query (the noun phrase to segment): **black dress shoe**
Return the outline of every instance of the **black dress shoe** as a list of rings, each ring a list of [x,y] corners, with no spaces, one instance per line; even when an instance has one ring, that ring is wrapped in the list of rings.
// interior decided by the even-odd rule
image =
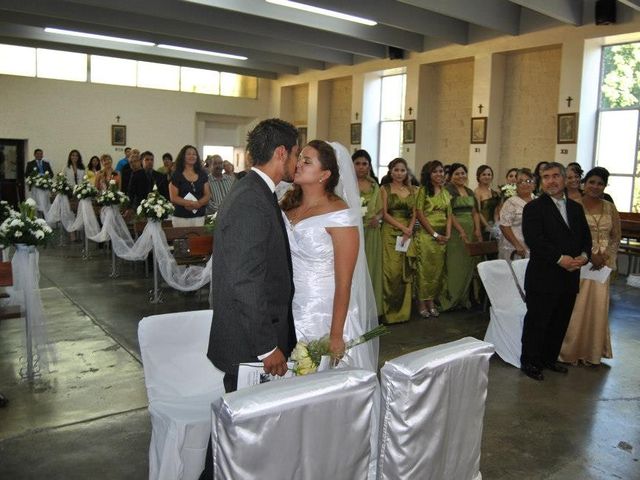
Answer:
[[[544,380],[544,377],[542,371],[537,367],[533,365],[529,364],[523,364],[521,367],[522,372],[529,377],[535,380],[540,381]]]
[[[543,368],[554,372],[566,374],[568,373],[568,368],[558,363],[554,362],[552,363],[548,363],[544,364]]]

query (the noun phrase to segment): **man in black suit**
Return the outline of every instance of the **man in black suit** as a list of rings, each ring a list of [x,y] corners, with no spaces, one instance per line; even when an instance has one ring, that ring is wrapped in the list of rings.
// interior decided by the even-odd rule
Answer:
[[[565,196],[565,168],[560,164],[552,161],[541,169],[541,183],[544,194],[526,205],[523,212],[523,232],[526,244],[530,249],[530,260],[526,271],[525,282],[527,313],[524,320],[522,340],[521,369],[528,376],[537,380],[543,380],[543,369],[567,374],[567,368],[556,363],[579,288],[580,268],[589,261],[591,250],[591,237],[582,206]]]
[[[26,166],[25,173],[28,177],[32,173],[34,169],[37,170],[39,175],[44,175],[47,171],[53,179],[53,172],[49,162],[43,159],[43,150],[39,148],[34,150],[34,160],[29,161]]]
[[[153,153],[147,150],[141,154],[143,169],[132,173],[127,194],[128,194],[132,208],[135,210],[142,200],[146,198],[148,194],[152,191],[154,186],[157,186],[159,193],[168,199],[169,197],[167,177],[153,169],[154,159]]]

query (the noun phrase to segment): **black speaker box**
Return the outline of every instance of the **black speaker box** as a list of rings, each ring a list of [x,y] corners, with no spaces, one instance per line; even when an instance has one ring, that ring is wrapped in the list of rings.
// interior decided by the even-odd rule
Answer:
[[[616,0],[597,0],[595,6],[595,21],[596,25],[607,25],[611,24],[616,23]]]
[[[405,53],[403,49],[397,47],[389,46],[388,47],[388,58],[392,60],[401,60],[405,58]]]

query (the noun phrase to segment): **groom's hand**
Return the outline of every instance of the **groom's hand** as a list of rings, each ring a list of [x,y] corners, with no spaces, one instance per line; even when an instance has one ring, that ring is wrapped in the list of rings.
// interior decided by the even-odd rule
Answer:
[[[276,349],[272,354],[267,357],[263,359],[264,371],[273,375],[283,376],[288,370],[286,359],[280,349],[276,347]]]

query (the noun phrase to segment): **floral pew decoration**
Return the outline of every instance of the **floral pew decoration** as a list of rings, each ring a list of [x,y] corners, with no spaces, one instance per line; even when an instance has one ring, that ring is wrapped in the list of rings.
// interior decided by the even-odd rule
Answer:
[[[60,194],[69,197],[73,197],[73,188],[68,182],[64,173],[60,172],[54,178],[51,182],[51,192],[55,194]]]
[[[100,192],[96,195],[96,204],[103,207],[116,205],[117,206],[126,206],[129,202],[129,198],[126,194],[119,190],[115,181],[110,179],[108,186],[104,191]]]
[[[87,176],[85,176],[82,182],[73,187],[73,196],[79,200],[95,198],[98,194],[98,190],[89,181]]]
[[[0,227],[0,246],[3,248],[10,245],[28,245],[35,246],[43,244],[53,235],[53,231],[44,219],[40,218],[36,218],[36,202],[32,199],[28,199],[21,203],[18,211],[7,209],[8,205],[2,207],[1,214],[6,216]]]
[[[156,185],[148,195],[140,204],[137,209],[136,214],[139,216],[143,216],[149,220],[152,221],[160,222],[169,218],[173,213],[175,209],[174,205],[158,192]]]

